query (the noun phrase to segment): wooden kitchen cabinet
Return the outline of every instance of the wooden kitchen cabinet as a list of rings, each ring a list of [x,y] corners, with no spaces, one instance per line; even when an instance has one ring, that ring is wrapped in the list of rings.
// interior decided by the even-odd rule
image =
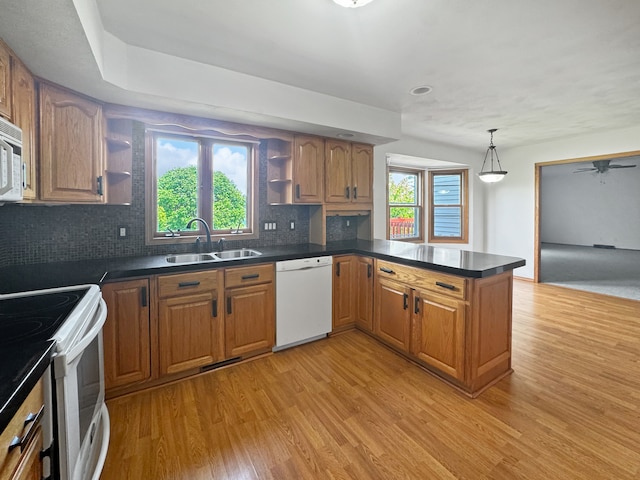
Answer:
[[[44,392],[43,381],[41,378],[36,384],[3,431],[0,435],[0,480],[41,480],[43,473],[42,461],[40,454],[43,448],[43,436],[40,424],[41,419],[37,415],[44,407]],[[10,445],[15,436],[26,441],[24,447],[18,447],[8,450]],[[35,419],[29,422],[28,418]]]
[[[141,279],[105,284],[102,288],[102,295],[107,305],[107,318],[103,331],[105,387],[107,395],[116,387],[121,387],[149,380],[151,376],[150,310],[149,279]]]
[[[330,203],[372,203],[373,199],[372,195],[373,147],[365,144],[355,144],[337,140],[327,139],[325,145],[325,202]]]
[[[294,139],[293,163],[294,203],[322,204],[324,200],[324,157],[325,153],[324,146],[324,140],[319,137],[296,135]]]
[[[104,166],[104,133],[102,107],[96,102],[62,88],[45,83],[39,84],[40,125],[40,199],[46,201],[56,201],[74,203],[104,203],[105,199],[103,182]]]
[[[444,296],[432,294],[426,291],[414,290],[412,298],[413,314],[411,332],[412,336],[411,347],[411,353],[420,360],[457,380],[464,380],[465,330],[465,306],[464,302]]]
[[[27,200],[33,200],[37,199],[36,136],[36,90],[34,78],[26,67],[15,57],[12,57],[12,77],[13,113],[12,118],[14,124],[22,129],[22,147],[21,158],[25,169],[24,173],[23,198]]]
[[[9,48],[0,40],[0,115],[5,117],[11,119],[12,110],[11,79],[11,54]]]
[[[168,375],[215,363],[223,359],[222,338],[222,325],[221,297],[223,281],[223,270],[219,269],[189,273],[159,276],[157,280],[158,300],[158,339],[159,375]]]
[[[375,312],[373,328],[373,333],[385,342],[404,352],[409,352],[410,342],[410,333],[411,311],[409,307],[411,294],[411,288],[404,284],[379,276],[377,276],[375,290]]]
[[[269,264],[231,268],[225,269],[225,354],[227,358],[242,357],[247,357],[271,351],[275,341],[275,311],[274,264]]]
[[[337,332],[351,328],[355,325],[356,320],[357,292],[357,257],[354,255],[342,255],[333,257],[332,308],[332,331]]]
[[[368,332],[373,332],[373,293],[374,289],[373,274],[373,259],[368,257],[356,256],[356,265],[355,269],[356,285],[356,303],[355,316],[356,325],[361,329]]]

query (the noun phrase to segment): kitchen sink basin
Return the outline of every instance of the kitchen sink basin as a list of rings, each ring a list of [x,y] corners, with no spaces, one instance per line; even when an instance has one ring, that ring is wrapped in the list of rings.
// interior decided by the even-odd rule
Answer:
[[[171,255],[166,257],[167,262],[172,263],[191,263],[217,260],[218,259],[211,254],[180,254],[176,255]]]
[[[258,256],[263,254],[257,250],[242,248],[244,249],[227,250],[220,252],[216,252],[212,254],[216,257],[221,260],[228,260],[242,258],[253,257]]]

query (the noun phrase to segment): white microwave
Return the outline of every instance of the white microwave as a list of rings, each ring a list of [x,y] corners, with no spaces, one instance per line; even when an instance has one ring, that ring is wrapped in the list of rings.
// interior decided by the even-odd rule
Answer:
[[[10,202],[21,201],[23,198],[23,167],[21,158],[22,146],[22,130],[18,127],[5,119],[0,117],[0,205],[5,202]]]

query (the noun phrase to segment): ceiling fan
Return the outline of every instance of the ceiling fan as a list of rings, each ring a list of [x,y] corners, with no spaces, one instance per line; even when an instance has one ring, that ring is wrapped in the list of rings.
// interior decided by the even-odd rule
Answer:
[[[610,164],[611,160],[598,160],[592,162],[594,168],[579,168],[572,173],[591,172],[595,172],[600,174],[605,173],[610,169],[625,168],[629,168],[636,167],[636,165],[624,165]]]

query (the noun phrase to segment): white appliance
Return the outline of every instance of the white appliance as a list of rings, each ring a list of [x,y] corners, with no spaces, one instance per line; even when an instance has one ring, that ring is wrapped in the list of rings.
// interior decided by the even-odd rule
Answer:
[[[5,202],[21,201],[23,198],[23,168],[21,159],[22,147],[22,130],[18,127],[0,116],[0,206]]]
[[[308,258],[276,262],[276,343],[273,352],[325,337],[332,330],[332,266],[333,260],[331,256]]]
[[[62,480],[98,480],[105,462],[110,435],[109,417],[105,402],[102,328],[106,320],[107,309],[98,285],[83,285],[24,292],[0,296],[1,301],[13,300],[14,305],[21,301],[16,308],[28,316],[27,326],[36,325],[47,337],[56,341],[53,357],[53,373],[51,383],[45,381],[45,392],[51,392],[48,403],[54,400],[53,421],[42,424],[45,438],[56,438],[57,454],[52,457],[53,477]]]

